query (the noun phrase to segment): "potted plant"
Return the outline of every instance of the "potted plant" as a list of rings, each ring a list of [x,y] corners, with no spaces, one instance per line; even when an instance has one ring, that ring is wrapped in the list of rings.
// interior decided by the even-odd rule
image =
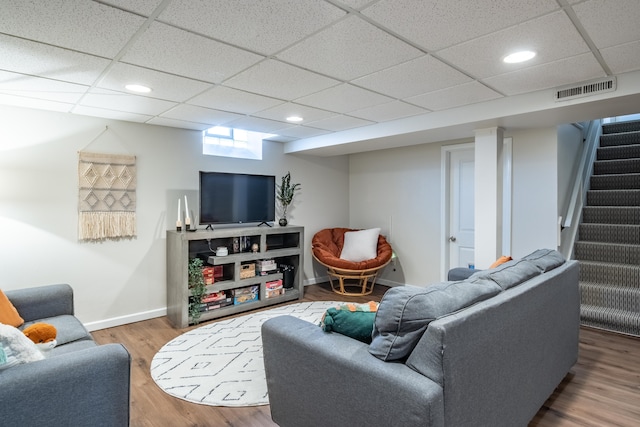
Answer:
[[[191,295],[189,299],[189,315],[194,324],[198,324],[201,314],[200,308],[206,291],[206,287],[202,271],[203,265],[203,261],[197,257],[190,260],[188,267],[188,286],[191,292]]]
[[[288,173],[282,177],[282,181],[281,185],[277,185],[276,199],[280,202],[283,209],[283,214],[278,223],[282,226],[286,226],[288,222],[286,217],[287,215],[287,208],[292,202],[296,192],[301,188],[301,184],[297,183],[295,184],[291,184],[291,179],[290,172],[286,172]]]

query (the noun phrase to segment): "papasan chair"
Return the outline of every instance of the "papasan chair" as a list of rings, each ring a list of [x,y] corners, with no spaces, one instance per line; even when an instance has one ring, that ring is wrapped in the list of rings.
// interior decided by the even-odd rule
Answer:
[[[392,248],[383,235],[379,235],[379,229],[361,230],[346,228],[327,228],[316,233],[312,240],[312,253],[314,258],[327,269],[332,289],[336,293],[349,296],[360,296],[372,294],[378,272],[392,260]],[[347,239],[349,244],[344,248],[346,232],[360,232],[350,234]],[[349,254],[343,253],[343,248],[348,250]]]

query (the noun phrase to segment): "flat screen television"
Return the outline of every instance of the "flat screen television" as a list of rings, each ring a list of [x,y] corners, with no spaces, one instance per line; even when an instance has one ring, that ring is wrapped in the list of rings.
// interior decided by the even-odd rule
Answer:
[[[200,171],[200,216],[199,220],[200,224],[217,224],[266,223],[275,221],[275,176]]]

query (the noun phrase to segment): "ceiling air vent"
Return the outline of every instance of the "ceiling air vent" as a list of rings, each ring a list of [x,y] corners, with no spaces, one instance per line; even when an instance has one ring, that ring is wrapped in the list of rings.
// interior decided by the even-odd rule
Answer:
[[[555,89],[554,97],[556,101],[562,101],[596,94],[598,93],[611,92],[616,90],[616,77],[607,77],[609,78],[600,79],[562,87]]]

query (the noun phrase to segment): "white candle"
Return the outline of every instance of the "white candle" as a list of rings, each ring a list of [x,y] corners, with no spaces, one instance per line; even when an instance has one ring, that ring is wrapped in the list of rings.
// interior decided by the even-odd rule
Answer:
[[[185,202],[185,224],[189,224],[190,222],[190,218],[188,204],[187,196],[186,195],[184,196]]]
[[[180,222],[181,218],[181,200],[179,197],[178,202],[177,219],[178,222]]]

